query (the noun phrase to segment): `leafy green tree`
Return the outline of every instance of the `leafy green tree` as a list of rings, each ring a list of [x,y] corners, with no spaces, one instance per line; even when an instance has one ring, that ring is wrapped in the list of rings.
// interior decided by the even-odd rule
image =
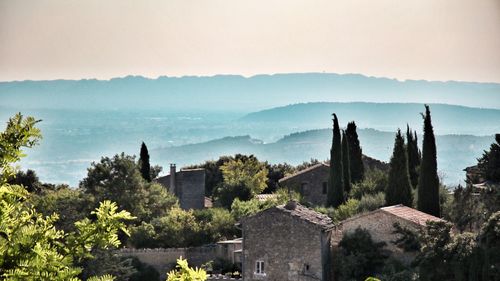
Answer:
[[[342,163],[342,150],[340,129],[338,121],[336,114],[333,114],[333,134],[332,145],[330,153],[330,168],[329,183],[327,193],[327,206],[337,207],[343,203],[345,199],[344,194],[343,170]]]
[[[351,197],[360,200],[367,195],[375,195],[382,192],[385,193],[388,183],[388,177],[387,173],[377,169],[368,170],[366,174],[364,179],[360,182],[353,184],[353,187],[351,191]]]
[[[418,182],[418,172],[420,164],[421,159],[421,155],[418,146],[418,142],[416,132],[412,134],[412,132],[407,124],[407,130],[406,134],[407,144],[406,148],[407,152],[408,160],[408,167],[410,179],[413,188],[417,188]]]
[[[343,173],[344,191],[346,195],[349,195],[351,190],[351,182],[350,165],[349,146],[346,135],[344,131],[342,131],[342,161]]]
[[[390,170],[388,180],[388,184],[386,192],[386,205],[392,205],[402,204],[411,207],[413,206],[412,189],[409,177],[407,155],[403,138],[399,129],[395,138],[393,153],[390,162]]]
[[[206,208],[208,209],[195,210],[194,215],[196,219],[200,226],[200,235],[206,236],[204,240],[203,238],[203,243],[212,243],[226,239],[232,239],[236,237],[241,235],[241,231],[238,230],[235,225],[237,223],[231,213],[227,209],[221,208]]]
[[[246,161],[240,160],[231,160],[225,163],[221,168],[224,180],[222,184],[218,186],[215,193],[216,201],[219,205],[229,209],[234,199],[237,198],[244,200],[248,200],[257,194],[259,194],[266,188],[266,184],[268,171],[265,166],[265,164],[260,162],[254,157],[250,157]]]
[[[271,165],[266,162],[266,167],[268,171],[268,175],[267,186],[264,190],[263,193],[272,193],[276,191],[279,187],[278,181],[282,178],[289,174],[292,174],[295,170],[293,166],[289,164],[285,163],[281,164],[275,164]]]
[[[111,158],[107,157],[103,157],[99,163],[94,162],[88,170],[87,177],[80,182],[80,187],[86,194],[91,194],[95,197],[96,201],[109,200],[115,201],[120,208],[126,209],[139,218],[139,221],[150,221],[152,218],[164,215],[170,208],[176,204],[176,197],[166,191],[167,190],[157,183],[149,183],[142,178],[137,164],[134,157],[121,153]]]
[[[364,172],[364,167],[362,159],[362,151],[356,129],[356,125],[354,121],[348,123],[346,130],[346,133],[349,150],[349,158],[351,182],[353,183],[357,183],[363,180],[365,171]]]
[[[478,161],[478,165],[480,169],[484,175],[485,179],[493,182],[500,183],[500,134],[496,134],[495,137],[496,143],[491,144],[489,151],[484,151],[483,155]]]
[[[95,205],[93,196],[82,192],[78,189],[74,189],[67,187],[56,190],[47,190],[40,194],[32,194],[29,199],[29,202],[33,205],[36,210],[45,216],[49,216],[54,213],[59,214],[59,219],[54,224],[57,228],[65,231],[66,232],[75,231],[75,222],[84,219],[92,211],[92,207]]]
[[[140,153],[139,164],[140,168],[140,172],[144,180],[148,181],[146,182],[151,182],[151,171],[150,158],[148,150],[146,145],[143,141],[142,143]]]
[[[167,275],[167,281],[204,281],[208,278],[206,272],[202,269],[189,267],[188,261],[181,257],[177,261],[177,265],[175,270],[170,271]]]
[[[32,193],[36,192],[40,192],[42,190],[43,186],[39,179],[34,170],[28,169],[26,172],[22,171],[17,171],[16,176],[10,179],[9,179],[8,183],[12,185],[18,185],[22,186],[27,189],[28,192]]]
[[[437,172],[437,156],[435,138],[431,121],[431,116],[429,106],[425,104],[426,112],[423,116],[424,120],[424,135],[423,139],[422,162],[421,161],[418,189],[418,201],[417,208],[421,211],[435,216],[440,217],[439,192],[439,180]]]

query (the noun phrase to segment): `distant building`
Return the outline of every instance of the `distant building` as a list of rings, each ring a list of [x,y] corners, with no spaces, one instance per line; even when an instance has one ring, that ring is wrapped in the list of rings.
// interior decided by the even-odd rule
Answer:
[[[176,171],[176,164],[170,164],[170,174],[156,179],[156,182],[167,188],[169,192],[175,195],[178,199],[182,209],[201,209],[205,208],[205,205],[210,205],[211,202],[205,198],[205,169],[202,168],[198,169],[188,169]]]
[[[304,201],[312,205],[318,206],[325,205],[327,198],[327,192],[329,184],[329,178],[330,166],[326,163],[320,163],[302,170],[292,175],[283,178],[279,180],[279,185],[282,187],[288,188],[301,194]],[[389,165],[383,162],[364,155],[363,154],[362,159],[365,170],[377,169],[383,171],[389,171]]]
[[[327,216],[305,207],[291,200],[289,203],[267,209],[249,217],[241,220],[243,239],[242,272],[245,281],[262,280],[297,281],[330,280],[331,258],[331,247],[330,243],[334,226],[331,219]]]
[[[466,172],[466,178],[469,182],[467,183],[472,184],[479,184],[484,182],[485,181],[482,170],[477,166],[479,165],[473,165],[475,166],[471,166],[464,168],[466,169],[462,170]]]
[[[283,178],[279,180],[279,185],[288,188],[301,194],[303,200],[313,205],[324,205],[327,199],[327,195],[329,172],[329,165],[324,163],[320,163],[300,171],[292,175]]]
[[[242,242],[242,238],[235,238],[237,239],[229,240],[225,240],[217,242],[217,250],[216,255],[223,258],[228,261],[233,262],[231,263],[235,264],[241,268],[241,264]]]

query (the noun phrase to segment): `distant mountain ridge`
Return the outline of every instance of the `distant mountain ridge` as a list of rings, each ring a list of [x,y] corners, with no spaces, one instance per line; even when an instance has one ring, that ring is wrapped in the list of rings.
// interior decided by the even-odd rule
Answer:
[[[477,107],[496,108],[500,109],[500,83],[459,82],[451,81],[446,82],[415,80],[400,81],[393,79],[369,77],[357,74],[311,73],[292,73],[290,74],[258,75],[247,78],[236,75],[219,75],[208,77],[162,77],[151,79],[138,76],[130,76],[108,80],[68,80],[0,82],[0,99],[3,106],[22,110],[26,108],[71,109],[89,108],[94,109],[111,109],[115,110],[140,108],[144,109],[197,110],[215,111],[220,110],[249,112],[282,105],[303,102],[330,101],[345,102],[359,101],[374,102],[402,102],[458,104]]]
[[[305,130],[313,128],[323,128],[331,126],[331,114],[336,113],[340,120],[341,126],[345,126],[348,121],[356,121],[357,126],[363,128],[373,128],[384,131],[394,131],[398,128],[405,129],[407,122],[415,131],[420,132],[422,124],[422,119],[420,113],[424,111],[424,104],[412,103],[377,103],[355,102],[348,103],[328,102],[318,102],[316,103],[301,103],[254,112],[242,117],[239,121],[243,123],[268,123],[278,127],[293,127],[299,130]],[[500,131],[500,109],[486,109],[444,104],[430,104],[433,123],[435,130],[441,134],[464,134],[487,135]]]

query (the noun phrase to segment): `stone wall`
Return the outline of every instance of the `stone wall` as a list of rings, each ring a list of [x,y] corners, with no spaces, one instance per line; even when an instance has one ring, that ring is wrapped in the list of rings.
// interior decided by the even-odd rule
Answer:
[[[146,249],[131,249],[125,248],[118,251],[118,254],[124,256],[130,256],[137,257],[142,262],[152,266],[159,272],[162,279],[160,280],[165,280],[166,273],[174,267],[178,258],[182,257],[188,260],[190,266],[199,266],[217,258],[217,246],[215,245],[207,245],[198,247],[186,248],[168,248]]]
[[[369,213],[363,214],[343,221],[339,227],[341,231],[336,234],[338,235],[343,235],[354,232],[358,227],[368,230],[375,242],[385,242],[386,244],[385,249],[389,250],[392,256],[404,263],[409,264],[415,257],[415,253],[408,253],[397,247],[392,241],[395,241],[398,237],[398,235],[393,233],[394,229],[393,223],[399,222],[401,226],[409,228],[409,229],[418,230],[419,225],[400,218],[382,211],[375,211]],[[342,237],[336,237],[338,242]]]
[[[310,169],[312,170],[305,171],[294,176],[280,181],[280,186],[290,188],[300,193],[305,201],[311,204],[316,205],[325,205],[327,198],[327,194],[329,171],[329,167],[326,165],[318,165],[317,167]]]
[[[322,243],[329,240],[326,234],[316,227],[307,222],[274,209],[269,209],[257,215],[246,219],[243,225],[243,275],[245,281],[262,280],[276,280],[285,281],[290,280],[297,281],[324,280],[323,275],[323,247]],[[263,261],[265,275],[260,275],[255,273],[256,261]]]

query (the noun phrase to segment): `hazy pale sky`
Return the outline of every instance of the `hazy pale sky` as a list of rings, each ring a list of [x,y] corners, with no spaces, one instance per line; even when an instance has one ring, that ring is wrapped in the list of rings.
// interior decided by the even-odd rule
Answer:
[[[235,74],[250,75],[265,73],[311,72],[357,73],[402,79],[455,80],[500,82],[500,0],[347,0],[343,1],[325,0],[197,0],[156,1],[152,0],[0,0],[0,81],[21,80],[100,78],[105,79],[133,74],[151,77],[193,75]]]

